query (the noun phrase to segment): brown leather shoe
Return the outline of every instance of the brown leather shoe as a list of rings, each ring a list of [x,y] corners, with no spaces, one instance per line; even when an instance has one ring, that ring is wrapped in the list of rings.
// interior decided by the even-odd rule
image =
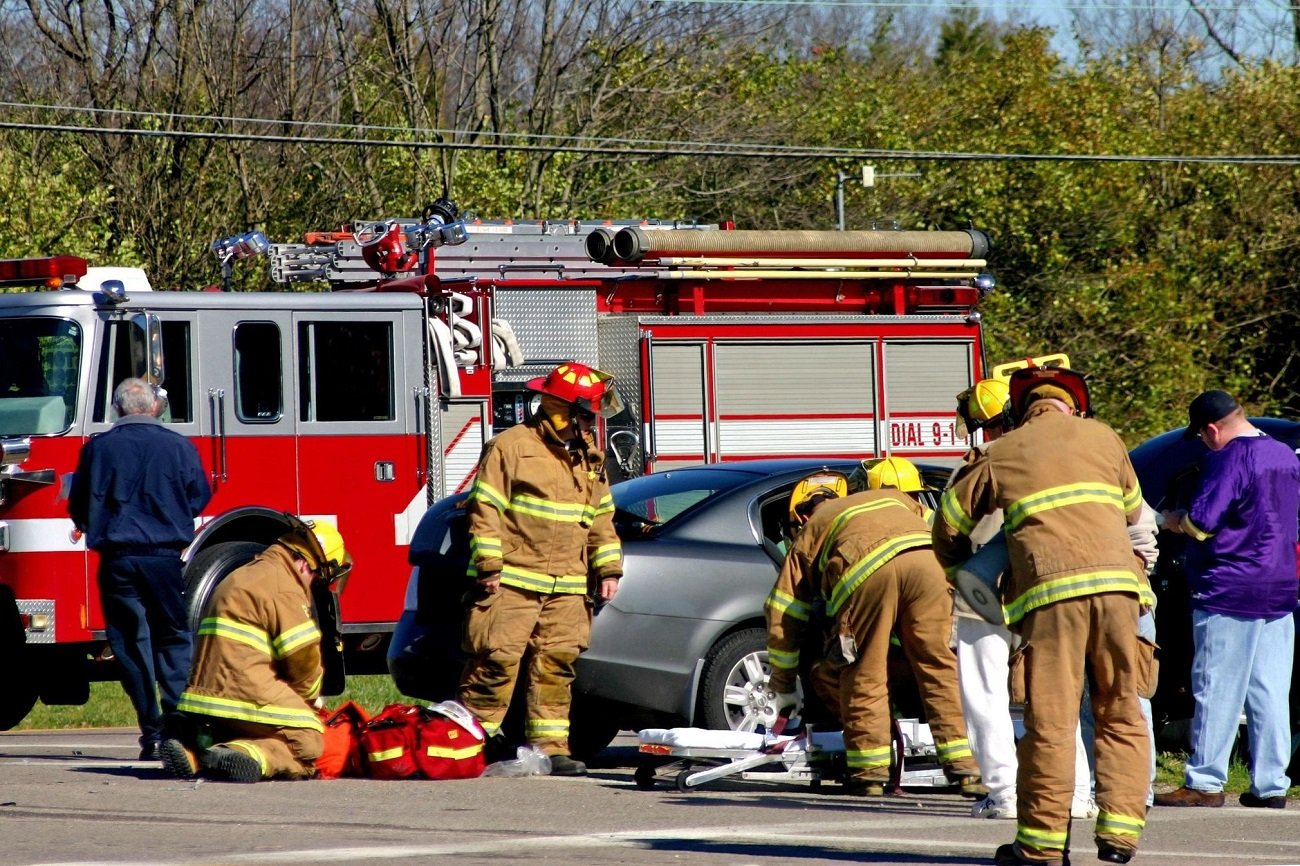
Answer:
[[[1283,795],[1262,798],[1248,791],[1241,794],[1239,798],[1240,805],[1251,808],[1285,809],[1287,805],[1287,797]]]
[[[1195,790],[1184,786],[1174,791],[1155,795],[1154,800],[1156,806],[1181,807],[1222,807],[1225,803],[1225,797],[1222,791],[1215,792]]]

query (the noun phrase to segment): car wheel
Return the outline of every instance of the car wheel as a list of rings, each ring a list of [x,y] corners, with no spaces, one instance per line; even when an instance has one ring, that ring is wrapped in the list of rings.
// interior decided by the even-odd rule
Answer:
[[[582,761],[588,761],[609,746],[622,728],[614,708],[601,700],[574,696],[570,711],[570,724],[569,745],[571,756]]]
[[[189,564],[185,573],[186,585],[185,596],[191,632],[197,633],[205,610],[212,594],[220,582],[234,570],[246,564],[266,548],[264,544],[246,541],[232,541],[213,544],[199,552]]]
[[[707,729],[752,731],[761,725],[768,728],[773,720],[764,694],[770,669],[767,656],[767,634],[764,628],[747,628],[730,634],[715,645],[707,656],[702,681],[697,718]]]

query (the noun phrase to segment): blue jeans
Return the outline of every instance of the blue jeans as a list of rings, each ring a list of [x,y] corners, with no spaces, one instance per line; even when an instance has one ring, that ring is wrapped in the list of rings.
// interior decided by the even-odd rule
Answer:
[[[165,719],[175,713],[179,698],[186,685],[192,657],[192,641],[183,594],[182,564],[178,553],[168,556],[131,556],[105,557],[101,559],[98,579],[108,641],[122,670],[122,684],[136,712],[143,746],[160,740]]]
[[[1296,621],[1288,614],[1270,621],[1192,610],[1194,654],[1191,683],[1195,706],[1191,730],[1192,754],[1186,766],[1185,785],[1195,790],[1219,792],[1226,782],[1230,755],[1239,727],[1240,713],[1245,709],[1250,749],[1251,792],[1262,798],[1285,795],[1291,782],[1285,773],[1290,757],[1289,695]]]

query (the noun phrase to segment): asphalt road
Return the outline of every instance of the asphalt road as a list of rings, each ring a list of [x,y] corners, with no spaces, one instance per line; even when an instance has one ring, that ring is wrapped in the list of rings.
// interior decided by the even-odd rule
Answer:
[[[384,863],[493,864],[596,864],[746,866],[855,863],[960,866],[991,863],[994,848],[1014,836],[1014,823],[969,818],[969,802],[954,794],[922,793],[895,798],[852,798],[835,793],[839,786],[721,780],[690,792],[679,792],[670,778],[644,790],[633,779],[640,758],[630,737],[619,738],[584,778],[487,778],[459,782],[342,780],[248,785],[178,781],[156,766],[134,761],[138,749],[131,730],[0,733],[0,863],[7,866],[117,864],[152,866],[252,866],[259,864]],[[1300,810],[1249,810],[1234,805],[1220,809],[1156,809],[1135,864],[1300,865]],[[1090,821],[1075,821],[1074,864],[1095,863]]]

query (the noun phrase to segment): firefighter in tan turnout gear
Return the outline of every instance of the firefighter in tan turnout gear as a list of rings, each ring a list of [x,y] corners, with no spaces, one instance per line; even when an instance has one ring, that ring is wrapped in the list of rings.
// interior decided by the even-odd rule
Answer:
[[[947,581],[930,548],[930,529],[923,516],[925,509],[916,499],[896,489],[870,489],[865,469],[849,480],[856,493],[820,504],[797,536],[767,601],[768,651],[772,672],[768,684],[778,708],[793,705],[800,644],[816,605],[823,604],[830,627],[826,665],[839,669],[839,715],[842,722],[849,775],[845,786],[853,793],[882,795],[890,772],[892,716],[886,661],[892,632],[897,634],[914,672],[940,760],[951,777],[966,790],[978,788],[978,772],[968,744],[958,698],[955,657],[947,645],[952,615]]]
[[[527,423],[509,429],[486,443],[468,505],[472,571],[481,591],[468,612],[464,648],[471,655],[461,679],[458,700],[474,713],[490,736],[500,733],[525,651],[531,650],[525,728],[528,742],[550,756],[552,775],[583,775],[587,768],[569,755],[571,687],[578,655],[587,648],[590,636],[593,594],[606,601],[614,597],[622,571],[622,550],[612,522],[614,507],[604,466],[604,453],[596,448],[591,430],[597,413],[609,417],[622,409],[610,375],[573,362],[558,366],[545,377],[531,380],[526,387],[540,395],[540,408]]]
[[[1008,624],[1024,641],[1011,665],[1022,663],[1027,695],[1011,695],[1025,704],[1025,734],[1018,747],[1016,840],[996,851],[997,864],[1066,863],[1075,759],[1074,744],[1081,695],[1087,683],[1096,721],[1096,841],[1100,860],[1125,864],[1133,857],[1145,822],[1149,744],[1137,697],[1140,666],[1150,662],[1139,649],[1137,626],[1140,606],[1154,604],[1154,596],[1136,566],[1127,526],[1138,523],[1143,503],[1137,478],[1120,437],[1102,423],[1090,418],[1087,385],[1079,372],[1053,366],[1017,370],[1010,378],[1010,399],[1017,427],[970,456],[942,498],[941,515],[934,525],[935,552],[946,567],[956,566],[971,556],[970,536],[982,516],[1003,509],[1011,566],[1003,587],[1003,604]]]
[[[251,782],[278,777],[301,780],[315,775],[315,761],[323,752],[322,724],[316,710],[323,677],[320,630],[313,615],[312,585],[323,580],[333,592],[340,592],[352,565],[337,528],[322,519],[307,524],[288,514],[292,528],[250,562],[228,575],[215,590],[197,634],[194,666],[178,707],[190,728],[181,738],[164,740],[160,749],[164,765],[181,779],[199,775],[225,781]]]

